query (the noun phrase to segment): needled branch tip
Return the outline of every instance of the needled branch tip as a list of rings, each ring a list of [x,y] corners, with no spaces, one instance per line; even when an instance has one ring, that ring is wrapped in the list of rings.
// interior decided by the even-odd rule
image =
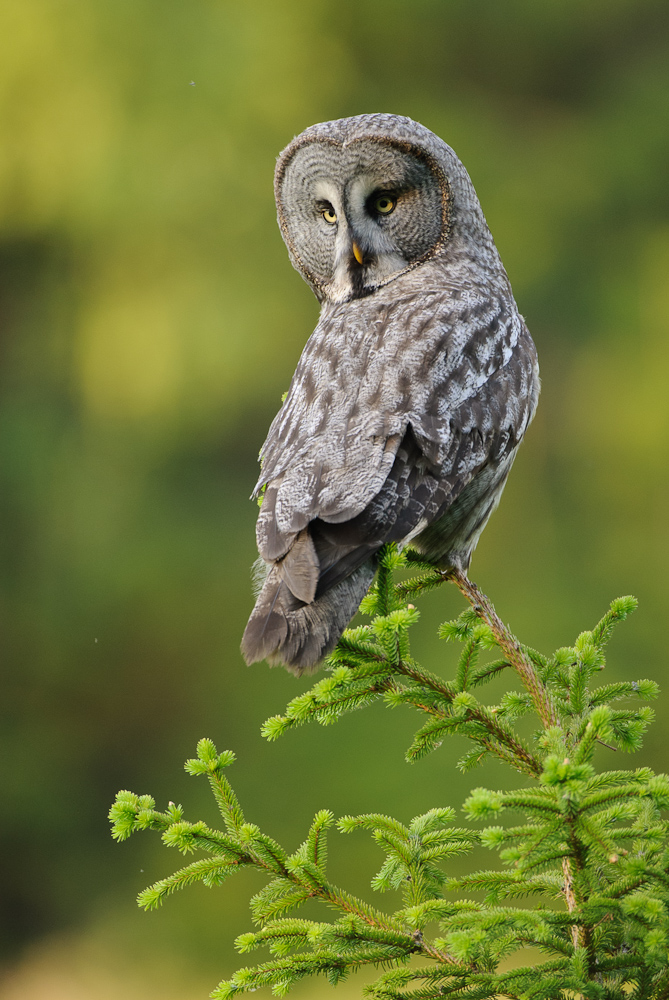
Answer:
[[[619,1000],[660,1000],[669,997],[669,825],[663,814],[669,807],[669,779],[648,769],[597,771],[596,762],[607,746],[630,752],[638,748],[652,712],[638,701],[657,697],[657,684],[648,680],[600,682],[606,666],[605,650],[615,627],[637,607],[632,597],[617,598],[598,624],[549,656],[520,643],[497,614],[491,601],[464,574],[437,570],[416,555],[387,546],[379,555],[379,573],[361,608],[369,622],[345,632],[327,662],[328,673],[264,725],[263,734],[271,740],[300,724],[334,724],[342,715],[380,700],[390,709],[408,705],[423,720],[406,755],[414,763],[455,735],[471,745],[459,765],[465,771],[492,756],[523,777],[519,788],[474,788],[464,803],[464,825],[457,823],[458,811],[442,803],[407,822],[376,812],[336,819],[328,809],[318,810],[304,840],[291,853],[246,818],[226,773],[236,756],[204,738],[185,767],[190,776],[206,776],[223,821],[223,829],[185,820],[182,808],[172,803],[161,813],[150,796],[121,791],[111,809],[112,835],[120,841],[141,830],[157,829],[166,845],[194,858],[191,863],[142,891],[137,902],[147,910],[159,906],[173,892],[199,881],[213,888],[247,867],[263,874],[266,883],[250,902],[256,929],[236,938],[241,954],[266,948],[270,958],[221,982],[211,996],[224,1000],[266,987],[281,997],[306,978],[322,975],[333,985],[359,969],[380,967],[386,971],[362,992],[372,1000],[433,1000],[444,997],[530,997],[541,1000],[570,995]],[[451,580],[469,601],[465,611],[439,628],[440,638],[460,647],[446,676],[424,669],[411,654],[411,637],[421,618],[413,601]],[[372,905],[334,883],[327,868],[328,838],[334,827],[339,834],[368,833],[383,856],[370,886],[391,902],[385,910]],[[496,865],[462,874],[461,858],[479,846],[495,853]],[[486,685],[497,678],[520,678],[522,690],[506,690],[496,703],[484,701]],[[321,902],[324,920],[305,919],[295,913],[304,903]],[[517,722],[534,712],[540,725],[531,737],[518,731]],[[542,957],[531,965],[518,964],[529,947]]]

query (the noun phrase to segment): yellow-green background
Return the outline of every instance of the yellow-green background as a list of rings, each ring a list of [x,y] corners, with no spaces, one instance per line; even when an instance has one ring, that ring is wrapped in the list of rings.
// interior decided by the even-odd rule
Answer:
[[[317,315],[316,302],[290,266],[274,220],[273,159],[292,137],[312,122],[375,110],[416,117],[455,147],[471,174],[538,349],[544,385],[540,408],[502,501],[478,549],[471,572],[526,641],[551,650],[593,623],[614,595],[635,592],[642,609],[614,640],[609,671],[664,679],[669,553],[669,8],[664,0],[253,0],[3,0],[0,10],[0,456],[2,668],[2,899],[4,1000],[201,998],[238,965],[230,939],[250,927],[246,900],[259,884],[249,876],[215,891],[196,887],[154,914],[136,911],[134,894],[181,862],[147,834],[118,847],[109,838],[105,814],[116,790],[123,787],[185,802],[190,818],[215,818],[205,789],[180,769],[203,734],[240,755],[230,774],[252,819],[292,846],[316,809],[389,811],[404,819],[436,804],[460,805],[472,783],[502,780],[501,771],[462,777],[453,767],[464,746],[453,742],[413,768],[402,761],[414,721],[409,714],[374,708],[327,729],[300,730],[269,746],[259,737],[259,724],[307,685],[279,671],[243,665],[237,646],[251,603],[255,456]],[[362,892],[379,858],[365,839],[333,836],[333,870]],[[461,608],[457,594],[445,592],[427,600],[418,650],[434,669],[452,662],[454,651],[436,642],[436,623]],[[666,770],[666,696],[643,758]],[[300,995],[319,998],[328,988],[313,984]]]

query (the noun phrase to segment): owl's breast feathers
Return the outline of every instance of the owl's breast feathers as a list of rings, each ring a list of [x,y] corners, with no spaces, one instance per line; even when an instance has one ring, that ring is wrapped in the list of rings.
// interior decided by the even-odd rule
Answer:
[[[268,562],[284,557],[297,536],[315,518],[333,525],[357,519],[384,487],[408,432],[411,439],[407,460],[416,465],[424,495],[426,479],[443,504],[449,496],[452,501],[483,466],[500,461],[515,450],[533,414],[539,389],[535,348],[512,299],[502,296],[452,302],[442,292],[422,293],[385,304],[364,300],[325,312],[304,350],[283,406],[272,424],[262,452],[262,474],[257,488],[268,484],[256,528],[260,553]],[[407,534],[432,511],[419,511],[413,503],[413,524]],[[391,539],[375,535],[375,547]]]

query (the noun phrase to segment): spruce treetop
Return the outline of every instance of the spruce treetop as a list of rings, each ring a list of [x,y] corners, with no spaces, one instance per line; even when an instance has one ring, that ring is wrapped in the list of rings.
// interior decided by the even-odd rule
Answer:
[[[247,866],[265,873],[268,883],[250,902],[256,930],[241,934],[236,943],[241,954],[268,948],[269,960],[242,969],[215,989],[211,997],[223,1000],[267,986],[278,997],[309,976],[322,975],[333,985],[366,965],[386,970],[362,994],[372,1000],[430,1000],[445,997],[551,1000],[567,996],[614,1000],[658,1000],[669,997],[669,840],[665,813],[669,805],[669,779],[648,769],[597,771],[593,757],[598,746],[637,751],[653,712],[639,702],[656,698],[658,686],[650,680],[603,682],[606,646],[616,625],[637,608],[634,597],[618,598],[594,628],[548,657],[520,643],[499,618],[488,598],[462,574],[441,572],[412,553],[384,549],[378,575],[361,608],[369,623],[346,631],[327,663],[328,673],[262,727],[270,741],[308,721],[331,725],[343,714],[380,700],[389,707],[412,706],[424,718],[405,754],[413,762],[438,749],[447,735],[465,735],[471,747],[458,763],[466,771],[493,755],[518,773],[519,788],[506,791],[474,787],[460,812],[448,803],[405,823],[380,813],[335,818],[327,809],[317,813],[303,843],[291,854],[247,819],[225,773],[235,758],[204,738],[186,767],[190,775],[207,777],[223,820],[223,830],[184,820],[180,805],[157,811],[151,796],[120,792],[110,812],[113,836],[122,841],[138,830],[159,830],[166,845],[200,857],[140,893],[139,904],[147,909],[160,905],[167,895],[198,880],[211,888]],[[470,602],[463,614],[440,627],[440,637],[461,647],[451,679],[424,670],[411,656],[410,633],[421,617],[413,602],[450,579]],[[395,900],[396,910],[373,906],[331,882],[327,868],[327,836],[332,827],[345,834],[370,833],[384,856],[371,887]],[[492,868],[454,876],[448,862],[479,845],[488,848],[499,859]],[[503,674],[511,684],[498,703],[489,705],[480,697],[487,683]],[[294,911],[311,898],[327,903],[323,922],[299,918]],[[543,958],[531,967],[517,964],[520,950],[536,948]],[[518,733],[517,720],[533,714],[537,726],[531,739]],[[416,573],[398,582],[397,573]]]

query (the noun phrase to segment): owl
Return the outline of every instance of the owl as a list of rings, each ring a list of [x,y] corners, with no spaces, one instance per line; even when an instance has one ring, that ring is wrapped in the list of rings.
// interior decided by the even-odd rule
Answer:
[[[371,114],[316,124],[297,136],[279,156],[274,179],[278,221],[292,264],[311,287],[321,305],[320,319],[302,354],[281,409],[273,421],[261,453],[261,474],[254,495],[262,497],[256,530],[262,585],[243,637],[242,652],[248,664],[263,659],[299,674],[316,666],[335,646],[374,578],[378,553],[384,543],[410,544],[438,567],[466,572],[476,543],[499,499],[520,442],[534,414],[540,387],[536,353],[468,174],[452,149],[428,129],[409,118],[388,114]]]

